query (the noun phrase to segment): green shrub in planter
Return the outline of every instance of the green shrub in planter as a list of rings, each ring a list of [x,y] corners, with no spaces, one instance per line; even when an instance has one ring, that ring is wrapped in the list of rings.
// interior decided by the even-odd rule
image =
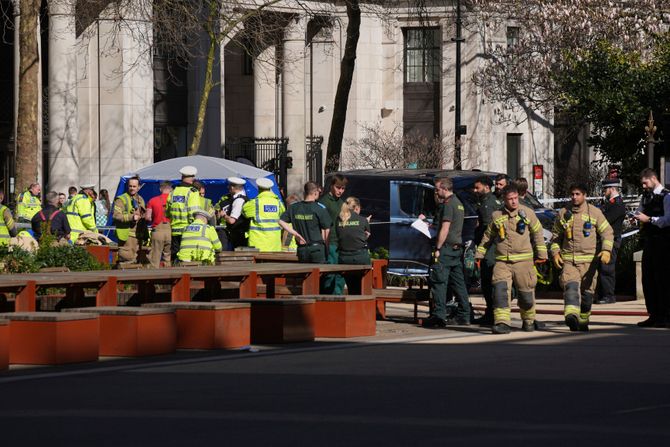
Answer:
[[[378,247],[373,251],[370,254],[371,259],[389,259],[389,252],[387,248],[379,246],[381,247]]]
[[[40,267],[35,262],[34,256],[29,252],[18,247],[2,246],[0,249],[0,263],[2,266],[0,270],[3,273],[29,273],[38,271]]]
[[[35,262],[40,268],[55,267],[66,267],[71,271],[84,271],[108,269],[109,266],[101,264],[83,247],[71,245],[51,246],[46,245],[40,247],[35,256]]]

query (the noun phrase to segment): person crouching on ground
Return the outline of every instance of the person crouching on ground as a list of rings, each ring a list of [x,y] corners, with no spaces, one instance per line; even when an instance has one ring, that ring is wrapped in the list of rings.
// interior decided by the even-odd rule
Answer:
[[[208,221],[213,217],[210,213],[202,209],[196,209],[193,213],[193,220],[182,232],[180,248],[176,256],[180,262],[200,262],[211,265],[215,263],[215,253],[222,251],[222,245],[213,226],[208,225]]]

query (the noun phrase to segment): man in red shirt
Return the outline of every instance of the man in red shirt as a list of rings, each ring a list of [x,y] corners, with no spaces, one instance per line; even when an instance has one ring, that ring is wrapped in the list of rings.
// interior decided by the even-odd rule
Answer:
[[[152,198],[147,204],[146,219],[151,221],[151,225],[153,229],[151,236],[151,245],[150,262],[153,268],[159,268],[161,263],[161,254],[166,266],[170,265],[171,255],[170,249],[171,245],[171,234],[170,221],[165,214],[166,201],[172,189],[172,185],[170,181],[165,181],[160,183],[160,195]]]

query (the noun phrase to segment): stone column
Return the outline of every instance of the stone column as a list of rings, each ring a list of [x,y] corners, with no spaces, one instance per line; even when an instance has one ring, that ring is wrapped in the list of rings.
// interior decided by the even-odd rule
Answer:
[[[49,190],[61,192],[66,192],[68,187],[77,184],[79,175],[77,137],[78,133],[77,104],[76,43],[75,20],[75,0],[54,0],[49,2],[49,61],[48,68],[49,90],[48,102],[49,122]]]
[[[273,138],[280,134],[280,130],[275,126],[278,122],[277,118],[278,112],[278,87],[276,77],[276,46],[269,46],[262,51],[258,56],[254,58],[253,69],[253,75],[254,79],[253,92],[254,137],[263,138]]]
[[[283,136],[289,138],[289,145],[290,155],[293,159],[293,168],[288,171],[288,183],[287,194],[300,191],[304,182],[306,121],[305,116],[306,97],[305,84],[305,43],[307,18],[302,17],[291,21],[289,25],[285,30],[283,38],[282,90],[283,104]]]
[[[80,167],[80,180],[93,182],[113,193],[118,185],[120,175],[131,173],[153,162],[154,133],[153,128],[153,76],[151,47],[153,36],[153,30],[151,22],[151,4],[145,0],[129,3],[122,24],[114,23],[112,11],[103,11],[99,25],[99,48],[96,42],[92,42],[93,54],[87,69],[92,79],[89,89],[89,131],[80,133],[79,144],[81,148]],[[98,113],[101,119],[99,125],[97,119]],[[96,100],[99,91],[100,102]]]

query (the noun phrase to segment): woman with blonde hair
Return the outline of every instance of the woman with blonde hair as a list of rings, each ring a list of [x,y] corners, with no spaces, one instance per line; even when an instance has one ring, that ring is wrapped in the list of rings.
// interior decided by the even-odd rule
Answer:
[[[360,202],[356,197],[348,197],[342,205],[335,227],[337,234],[339,257],[339,264],[352,264],[367,265],[371,264],[367,241],[370,235],[370,226],[368,218],[363,217],[359,214],[361,209]],[[348,292],[351,295],[359,295],[361,292],[360,278],[345,276]]]

